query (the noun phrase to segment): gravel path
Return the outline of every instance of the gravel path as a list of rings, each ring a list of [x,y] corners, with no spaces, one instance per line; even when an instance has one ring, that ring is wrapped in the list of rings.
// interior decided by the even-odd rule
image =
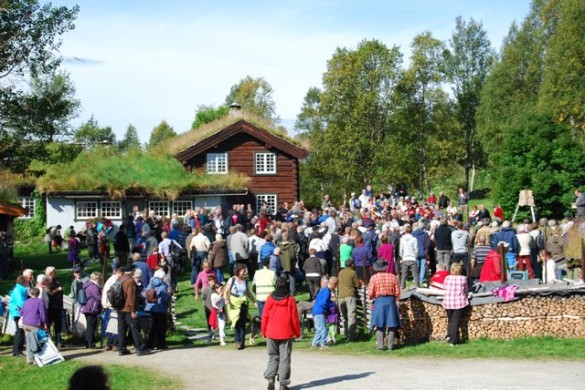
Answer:
[[[585,389],[585,363],[561,361],[530,361],[483,359],[458,360],[395,358],[387,351],[378,356],[356,356],[336,355],[328,351],[293,351],[291,389],[319,388],[324,389],[416,389]],[[234,350],[232,345],[223,348],[200,346],[169,349],[140,357],[129,355],[120,357],[114,352],[89,352],[84,349],[64,351],[65,359],[73,359],[89,363],[103,364],[107,363],[137,366],[159,370],[163,374],[180,378],[187,389],[266,389],[266,383],[262,376],[267,360],[265,349],[261,347],[247,348],[241,351]]]

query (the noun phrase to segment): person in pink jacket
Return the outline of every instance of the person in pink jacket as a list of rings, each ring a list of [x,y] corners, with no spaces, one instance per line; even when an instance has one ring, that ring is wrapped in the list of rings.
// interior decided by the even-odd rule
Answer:
[[[277,373],[280,386],[280,390],[287,390],[290,383],[291,367],[291,357],[293,345],[293,339],[301,336],[298,311],[294,297],[290,295],[290,284],[287,277],[279,277],[276,281],[275,290],[266,300],[261,321],[261,329],[262,335],[266,338],[267,350],[269,358],[267,367],[263,377],[268,380],[268,390],[274,390]]]

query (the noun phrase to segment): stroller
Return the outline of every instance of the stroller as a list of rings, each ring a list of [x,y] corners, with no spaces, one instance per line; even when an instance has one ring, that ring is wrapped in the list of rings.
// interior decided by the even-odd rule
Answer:
[[[36,353],[34,353],[34,361],[39,367],[43,367],[48,365],[55,364],[62,362],[65,360],[58,350],[53,342],[48,335],[44,330],[37,330],[36,335],[38,349]]]

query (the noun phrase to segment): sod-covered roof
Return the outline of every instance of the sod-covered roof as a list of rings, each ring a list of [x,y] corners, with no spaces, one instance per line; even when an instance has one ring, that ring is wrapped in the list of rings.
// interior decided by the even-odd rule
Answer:
[[[197,129],[189,130],[161,143],[154,148],[152,152],[168,154],[174,156],[206,139],[207,139],[221,132],[221,131],[242,120],[251,124],[286,143],[296,148],[302,148],[307,147],[302,142],[288,136],[283,132],[274,128],[272,124],[262,118],[248,112],[242,111],[240,116],[227,116],[203,125]]]
[[[120,198],[130,194],[143,194],[172,200],[185,193],[207,193],[211,191],[224,192],[244,191],[249,178],[242,175],[233,174],[221,175],[208,175],[197,171],[190,172],[186,171],[178,160],[167,154],[159,154],[147,152],[135,151],[123,154],[119,152],[114,148],[100,147],[95,150],[82,152],[75,160],[66,164],[59,164],[49,167],[45,175],[38,180],[37,188],[40,192],[49,194],[73,192],[87,192],[104,193],[113,198]]]
[[[35,179],[32,177],[25,177],[19,174],[13,173],[6,169],[0,168],[0,202],[15,205],[19,205],[18,198],[18,192],[19,188],[26,187],[34,187]]]

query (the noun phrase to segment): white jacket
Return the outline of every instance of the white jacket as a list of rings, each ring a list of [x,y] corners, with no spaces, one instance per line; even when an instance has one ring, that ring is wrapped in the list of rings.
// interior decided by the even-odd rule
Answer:
[[[417,239],[410,234],[404,234],[400,239],[400,253],[401,261],[416,261],[417,256],[418,252],[418,246]]]

